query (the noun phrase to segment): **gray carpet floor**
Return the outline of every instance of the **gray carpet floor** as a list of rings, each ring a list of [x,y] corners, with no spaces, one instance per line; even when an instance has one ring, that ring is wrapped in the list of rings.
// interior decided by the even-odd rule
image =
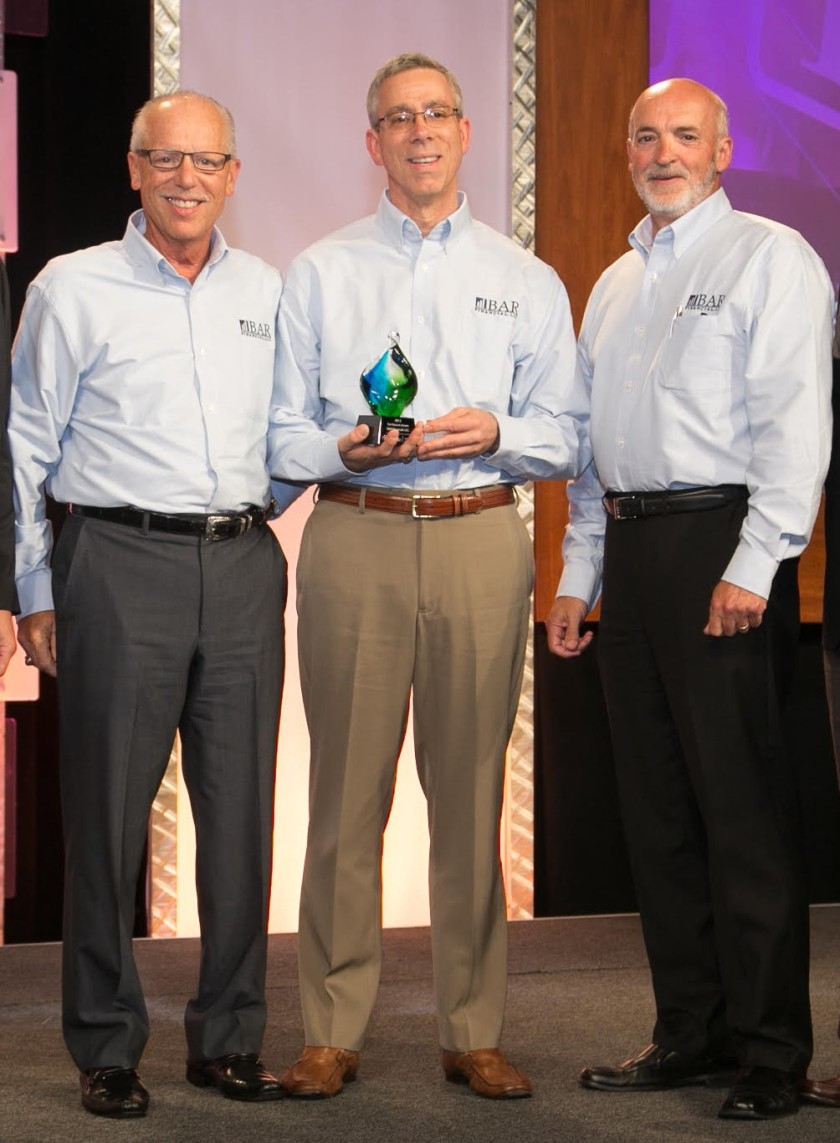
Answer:
[[[59,945],[0,947],[0,1143],[151,1143],[250,1143],[256,1141],[387,1143],[490,1143],[556,1140],[572,1143],[673,1143],[757,1139],[794,1143],[840,1139],[840,1111],[804,1107],[797,1116],[775,1123],[738,1123],[715,1118],[726,1090],[689,1088],[667,1093],[615,1094],[581,1090],[575,1079],[582,1064],[616,1062],[648,1043],[652,1021],[652,995],[636,916],[545,920],[511,923],[509,997],[503,1046],[510,1057],[533,1078],[534,1098],[494,1104],[443,1080],[436,1043],[427,929],[387,931],[382,983],[358,1078],[336,1099],[315,1102],[286,1100],[264,1105],[241,1105],[185,1083],[182,1013],[196,976],[198,949],[196,940],[138,941],[137,952],[153,1028],[140,1072],[153,1097],[147,1119],[117,1122],[90,1117],[80,1106],[76,1074],[61,1041],[59,1009]],[[813,1074],[840,1073],[840,1044],[836,1037],[840,997],[840,906],[813,909],[812,993],[816,1042]],[[267,1066],[278,1072],[296,1057],[302,1035],[297,999],[295,937],[272,936],[268,988],[270,1015],[263,1055]]]

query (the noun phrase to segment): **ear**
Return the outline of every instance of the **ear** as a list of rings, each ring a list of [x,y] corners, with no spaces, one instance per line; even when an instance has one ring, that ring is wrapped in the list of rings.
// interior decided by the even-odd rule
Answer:
[[[732,138],[728,136],[724,136],[718,141],[716,149],[715,162],[716,169],[719,174],[726,170],[731,164],[733,153],[733,142]]]
[[[141,185],[139,165],[142,159],[134,153],[130,151],[127,156],[127,160],[130,174],[130,184],[133,190],[138,191]]]
[[[459,121],[459,129],[461,137],[462,153],[466,154],[469,149],[471,137],[471,121],[467,118],[461,118]]]
[[[228,197],[233,195],[235,186],[241,167],[241,160],[237,158],[229,160],[226,171],[226,182],[225,193]]]
[[[368,128],[365,136],[366,148],[374,164],[378,166],[384,166],[381,151],[379,132],[375,131],[371,128]]]

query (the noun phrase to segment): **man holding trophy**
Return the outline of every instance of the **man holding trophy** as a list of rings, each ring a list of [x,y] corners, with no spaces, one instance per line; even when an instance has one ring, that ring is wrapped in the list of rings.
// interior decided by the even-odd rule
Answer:
[[[379,70],[368,92],[367,152],[388,178],[377,213],[317,242],[291,264],[281,307],[279,428],[274,470],[285,479],[319,485],[317,502],[303,534],[298,571],[299,651],[304,704],[311,738],[310,823],[301,901],[299,947],[305,1049],[281,1081],[288,1095],[316,1098],[335,1095],[355,1073],[381,970],[381,847],[412,693],[417,768],[429,808],[431,920],[436,1002],[444,1076],[492,1099],[528,1096],[532,1085],[498,1050],[506,991],[506,913],[499,855],[499,827],[506,748],[518,703],[533,581],[533,548],[516,508],[515,485],[531,479],[567,478],[576,475],[585,396],[575,381],[575,345],[567,294],[554,271],[508,239],[473,219],[455,180],[471,136],[456,79],[441,64],[423,55],[399,55]]]

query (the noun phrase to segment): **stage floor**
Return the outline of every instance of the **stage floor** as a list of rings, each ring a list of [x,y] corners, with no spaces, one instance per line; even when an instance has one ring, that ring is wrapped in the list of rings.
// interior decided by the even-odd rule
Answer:
[[[503,1048],[535,1083],[533,1099],[496,1103],[477,1098],[466,1088],[445,1083],[440,1069],[432,995],[428,929],[390,930],[385,933],[382,984],[357,1079],[337,1099],[243,1106],[185,1083],[182,1010],[195,982],[199,949],[196,940],[146,940],[137,942],[137,957],[146,990],[152,1030],[140,1071],[153,1099],[147,1119],[120,1123],[97,1119],[81,1110],[76,1073],[61,1040],[59,1008],[60,945],[0,947],[0,1143],[91,1143],[114,1140],[217,1143],[285,1140],[290,1143],[452,1141],[456,1143],[547,1143],[609,1143],[726,1140],[761,1134],[762,1142],[807,1143],[840,1139],[840,1111],[804,1107],[798,1116],[774,1124],[750,1125],[717,1120],[716,1113],[726,1091],[695,1087],[669,1093],[616,1094],[585,1091],[575,1081],[583,1064],[616,1062],[647,1044],[653,1019],[650,988],[637,916],[520,921],[510,925],[509,997]],[[813,1074],[840,1073],[840,1044],[836,1036],[840,999],[840,906],[813,908],[812,994],[816,1044]],[[295,937],[272,936],[268,980],[269,1022],[262,1056],[276,1073],[293,1061],[303,1041],[297,995]]]

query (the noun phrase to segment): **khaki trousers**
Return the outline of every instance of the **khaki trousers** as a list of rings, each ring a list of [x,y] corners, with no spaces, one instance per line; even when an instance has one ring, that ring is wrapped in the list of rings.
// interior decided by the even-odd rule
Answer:
[[[518,704],[533,579],[533,547],[514,505],[490,509],[471,516],[426,521],[320,501],[305,526],[298,568],[299,651],[303,697],[311,738],[310,821],[301,900],[299,942],[300,976],[306,1044],[360,1048],[378,988],[381,958],[381,854],[412,689],[417,770],[427,800],[430,834],[430,901],[435,993],[441,1046],[458,1052],[499,1044],[506,990],[507,956],[505,904],[499,853],[499,830],[506,748]]]

